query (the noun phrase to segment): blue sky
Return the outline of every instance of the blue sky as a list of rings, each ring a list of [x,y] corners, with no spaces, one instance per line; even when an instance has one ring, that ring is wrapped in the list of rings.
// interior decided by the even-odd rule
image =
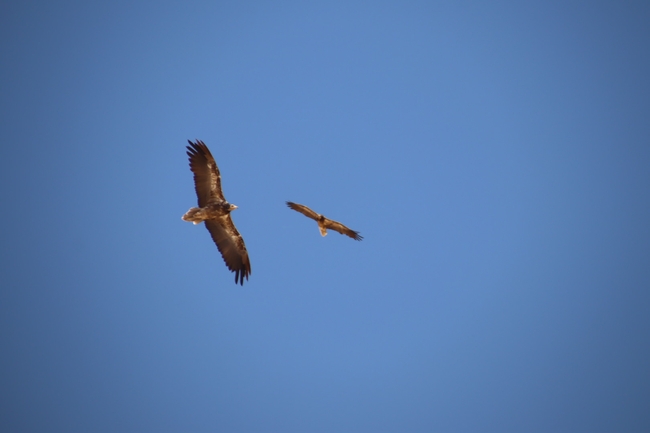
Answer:
[[[430,432],[434,431],[631,432],[650,430],[650,49],[650,8],[643,2],[440,2],[354,1],[340,2],[17,2],[0,6],[0,134],[1,235],[0,298],[0,430],[7,431]],[[204,139],[220,166],[226,198],[240,207],[232,215],[251,256],[252,275],[243,288],[235,285],[205,228],[182,222],[181,215],[197,202],[184,148],[188,139]],[[334,233],[322,239],[315,223],[286,208],[285,200],[302,203],[361,232],[362,243]]]

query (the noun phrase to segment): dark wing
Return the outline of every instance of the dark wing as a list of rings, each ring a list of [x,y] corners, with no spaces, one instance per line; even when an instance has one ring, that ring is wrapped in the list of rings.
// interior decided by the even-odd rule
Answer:
[[[354,231],[339,222],[335,221],[325,218],[323,225],[328,229],[334,230],[340,233],[348,236],[360,242],[363,238],[357,231]]]
[[[306,206],[287,201],[286,203],[288,207],[296,211],[301,213],[306,216],[312,219],[317,220],[319,219],[320,215],[313,211],[309,208]]]
[[[248,254],[242,237],[237,230],[230,216],[230,214],[220,219],[205,220],[205,225],[222,256],[226,265],[230,271],[235,272],[235,282],[243,285],[244,278],[248,279],[248,277],[251,272],[251,267]]]
[[[188,140],[187,153],[191,170],[194,174],[195,189],[197,194],[199,207],[203,207],[207,205],[210,200],[217,199],[222,202],[225,200],[222,190],[220,173],[216,163],[207,146],[201,140],[197,140],[195,144]]]

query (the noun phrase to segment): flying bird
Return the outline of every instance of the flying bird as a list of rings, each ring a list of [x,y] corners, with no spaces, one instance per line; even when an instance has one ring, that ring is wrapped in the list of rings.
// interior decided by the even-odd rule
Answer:
[[[287,201],[286,203],[288,207],[316,221],[318,225],[320,232],[323,237],[327,235],[327,228],[348,236],[360,242],[363,238],[357,231],[354,231],[342,224],[336,221],[331,220],[322,215],[315,212],[306,206]]]
[[[187,152],[190,168],[194,175],[195,190],[198,198],[198,207],[192,207],[182,216],[183,220],[197,224],[204,221],[206,227],[222,256],[226,265],[230,271],[235,272],[235,282],[243,286],[244,278],[248,279],[251,269],[249,258],[243,239],[233,223],[230,213],[238,207],[228,202],[223,195],[220,173],[216,163],[207,146],[200,139],[194,143],[188,139]]]

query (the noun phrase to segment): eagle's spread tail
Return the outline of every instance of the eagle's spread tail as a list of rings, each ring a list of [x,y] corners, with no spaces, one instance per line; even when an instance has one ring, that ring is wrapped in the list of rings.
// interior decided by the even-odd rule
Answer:
[[[197,224],[204,221],[205,219],[203,209],[194,207],[188,210],[182,217],[183,220],[188,222],[192,222],[195,224]]]

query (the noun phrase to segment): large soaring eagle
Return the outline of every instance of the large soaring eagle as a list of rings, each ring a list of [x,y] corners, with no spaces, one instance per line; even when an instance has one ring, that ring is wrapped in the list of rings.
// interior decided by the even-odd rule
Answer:
[[[182,220],[196,224],[204,222],[223,258],[228,269],[235,273],[235,282],[243,285],[244,278],[248,279],[251,269],[249,257],[242,237],[235,227],[230,215],[231,211],[238,208],[234,204],[228,203],[222,192],[220,172],[215,161],[208,148],[202,141],[198,140],[194,143],[188,140],[187,152],[190,168],[194,175],[195,190],[198,198],[198,207],[191,208],[182,216]]]
[[[286,202],[288,207],[316,221],[318,225],[320,232],[323,237],[327,235],[327,228],[348,236],[360,242],[363,238],[357,231],[354,231],[342,224],[336,221],[331,220],[322,215],[315,212],[306,206],[290,202]]]

